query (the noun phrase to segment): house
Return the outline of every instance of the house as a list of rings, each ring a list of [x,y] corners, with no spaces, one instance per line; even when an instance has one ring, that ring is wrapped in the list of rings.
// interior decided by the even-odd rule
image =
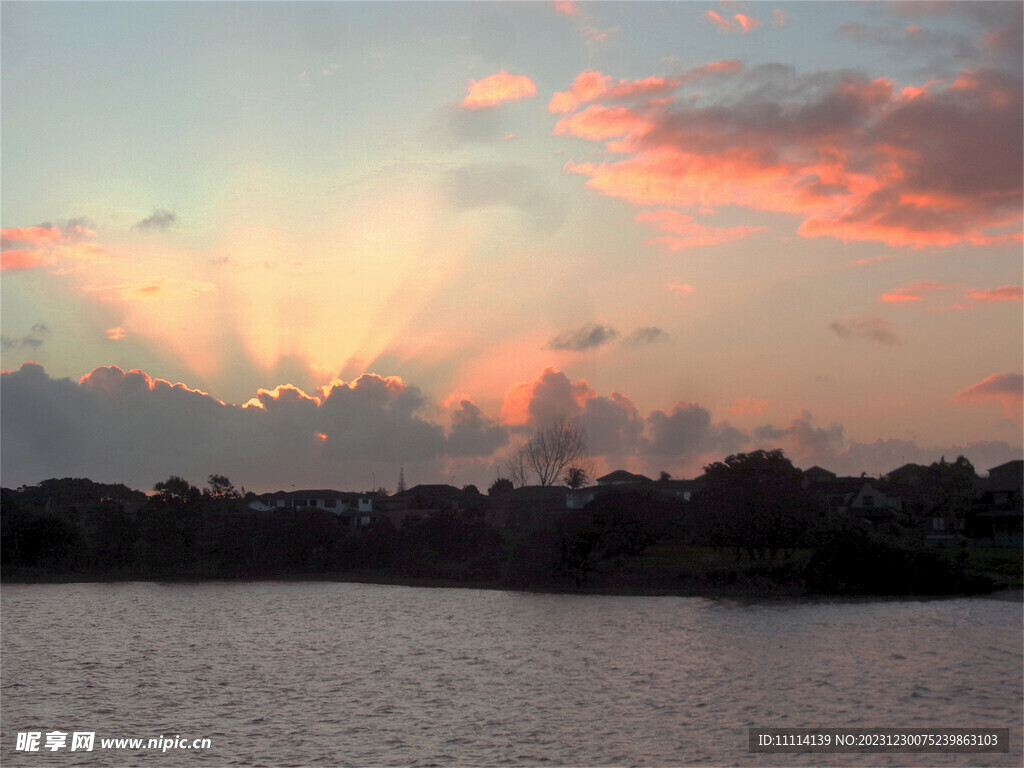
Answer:
[[[497,528],[528,528],[544,520],[578,507],[569,507],[569,496],[577,497],[582,507],[589,502],[585,500],[594,489],[580,489],[585,493],[578,497],[575,492],[564,486],[522,486],[495,499],[488,499],[482,515],[485,522]]]
[[[1021,495],[1024,484],[1024,460],[1014,460],[988,470],[988,477],[982,481],[982,489],[968,518],[967,533],[974,538],[988,541],[997,546],[1020,546],[1024,541],[1024,500]]]
[[[892,483],[905,486],[919,486],[926,480],[929,474],[929,467],[924,465],[913,463],[909,463],[889,472],[886,476],[886,480]]]
[[[837,479],[837,475],[816,465],[804,471],[803,485],[806,488],[813,484],[828,482],[833,481]]]
[[[329,512],[346,521],[353,530],[370,525],[377,516],[374,511],[374,500],[372,495],[324,489],[320,490],[301,490],[286,492],[282,491],[260,495],[247,506],[254,511],[281,511],[289,509],[316,509]]]
[[[598,486],[636,485],[637,484],[652,484],[654,481],[644,475],[631,473],[625,470],[616,470],[596,480]]]

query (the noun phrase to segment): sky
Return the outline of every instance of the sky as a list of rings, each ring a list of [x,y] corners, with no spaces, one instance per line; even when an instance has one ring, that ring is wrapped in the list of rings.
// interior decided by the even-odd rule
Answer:
[[[294,488],[395,489],[401,469],[406,482],[490,485],[531,430],[561,416],[586,431],[595,475],[619,468],[686,478],[730,453],[778,447],[800,467],[876,476],[904,464],[966,455],[980,471],[1022,456],[1022,7],[1021,3],[669,2],[6,2],[1,5],[2,89],[0,481],[8,488],[71,475],[147,489],[173,473],[200,485],[214,472],[256,492]]]

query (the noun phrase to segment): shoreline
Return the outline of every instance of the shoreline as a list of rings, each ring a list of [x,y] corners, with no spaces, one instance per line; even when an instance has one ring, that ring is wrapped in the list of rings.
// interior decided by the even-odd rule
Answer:
[[[866,594],[860,593],[838,594],[812,593],[802,588],[784,587],[775,590],[743,585],[706,587],[697,585],[672,587],[644,587],[628,585],[608,585],[576,586],[545,584],[515,586],[492,581],[479,582],[397,576],[359,572],[335,573],[302,573],[259,576],[219,577],[195,576],[117,576],[94,574],[19,574],[0,577],[0,585],[153,583],[158,584],[183,584],[216,583],[224,584],[282,582],[314,583],[321,582],[367,584],[432,589],[470,589],[545,594],[599,596],[682,597],[759,602],[821,601],[936,600],[975,597],[1011,602],[1024,602],[1024,586],[999,586],[988,592],[931,594],[909,593]]]

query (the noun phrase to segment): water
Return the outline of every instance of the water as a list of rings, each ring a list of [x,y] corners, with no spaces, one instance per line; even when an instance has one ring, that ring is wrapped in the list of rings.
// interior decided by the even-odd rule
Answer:
[[[0,762],[6,766],[241,765],[253,766],[512,765],[1022,765],[1022,604],[979,597],[949,600],[742,603],[691,598],[551,595],[334,583],[122,584],[4,585],[2,591],[2,716]],[[1010,727],[1011,754],[767,755],[747,752],[747,727],[883,726]],[[26,753],[15,751],[17,731],[95,731],[98,738],[210,738],[210,750],[105,750]]]

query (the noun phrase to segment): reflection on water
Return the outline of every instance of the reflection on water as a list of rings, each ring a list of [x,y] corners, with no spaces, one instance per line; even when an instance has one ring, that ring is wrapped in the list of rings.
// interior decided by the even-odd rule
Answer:
[[[981,598],[926,601],[737,603],[696,598],[572,596],[331,583],[133,584],[5,585],[2,590],[2,764],[11,765],[641,765],[818,765],[823,756],[748,754],[747,727],[1009,726],[1013,743],[1010,755],[833,755],[832,765],[1021,765],[1022,604]],[[163,754],[95,749],[92,753],[26,754],[13,750],[18,730],[96,731],[98,737],[210,737],[212,750]]]

